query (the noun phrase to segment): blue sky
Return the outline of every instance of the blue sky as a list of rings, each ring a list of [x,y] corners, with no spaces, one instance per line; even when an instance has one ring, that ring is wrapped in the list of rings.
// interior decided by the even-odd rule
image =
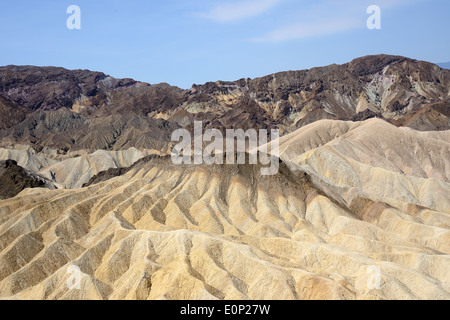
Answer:
[[[18,65],[59,66],[71,69],[87,69],[103,72],[119,78],[130,78],[151,83],[165,82],[184,88],[209,81],[253,78],[281,71],[303,69],[335,63],[345,63],[359,56],[382,53],[401,55],[417,59],[438,62],[450,61],[450,1],[444,0],[234,0],[227,1],[207,0],[167,0],[163,1],[141,0],[120,1],[114,0],[69,0],[17,0],[13,1],[2,1],[0,13],[0,65],[14,64]],[[375,4],[381,8],[381,30],[369,30],[365,25],[370,15],[366,12],[368,6]],[[70,5],[78,5],[81,10],[81,30],[69,30],[65,24],[70,15],[65,12]]]

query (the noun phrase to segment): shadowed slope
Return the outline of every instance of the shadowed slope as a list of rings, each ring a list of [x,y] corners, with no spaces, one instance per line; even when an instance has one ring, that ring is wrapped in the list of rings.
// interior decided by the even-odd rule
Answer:
[[[26,171],[22,167],[18,166],[16,162],[12,160],[8,160],[6,161],[0,161],[0,200],[11,198],[15,196],[25,189],[28,188],[54,188],[54,185],[49,181],[43,177],[41,177]]]

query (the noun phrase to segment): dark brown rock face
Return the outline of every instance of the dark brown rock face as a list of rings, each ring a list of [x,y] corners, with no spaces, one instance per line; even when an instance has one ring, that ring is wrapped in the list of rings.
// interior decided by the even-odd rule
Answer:
[[[63,68],[51,67],[15,66],[0,67],[0,91],[2,96],[6,96],[13,102],[23,107],[33,110],[54,110],[65,107],[70,108],[76,99],[82,96],[89,97],[93,99],[102,93],[108,92],[117,88],[136,84],[136,81],[128,79],[120,80],[110,78],[102,73],[83,70],[78,70],[70,71]]]
[[[23,190],[27,188],[43,188],[48,186],[44,179],[40,179],[31,174],[25,171],[22,167],[18,166],[16,162],[12,160],[8,160],[6,161],[0,161],[0,200],[11,198],[17,195]]]
[[[252,80],[244,79],[233,82],[216,82],[194,87],[192,100],[200,99],[203,103],[216,104],[229,100],[231,106],[238,104],[245,97],[254,102],[266,111],[266,117],[288,132],[320,119],[359,120],[377,116],[395,124],[407,125],[420,130],[441,130],[450,128],[450,124],[447,113],[450,108],[449,90],[450,86],[450,72],[433,64],[395,56],[379,55],[360,58],[343,65],[335,65],[307,70],[283,72]],[[410,120],[417,115],[421,120],[421,126]],[[422,113],[429,107],[431,114]]]
[[[135,111],[142,114],[146,111],[158,108],[170,108],[177,104],[176,93],[180,94],[184,90],[164,84],[152,85],[135,81],[131,79],[116,79],[99,72],[93,72],[85,70],[69,70],[53,67],[15,66],[0,67],[0,97],[5,97],[13,103],[34,111],[51,110],[57,110],[61,108],[71,108],[78,103],[83,113],[91,114],[98,110],[99,115],[109,114],[116,111],[119,113]]]
[[[65,151],[73,149],[103,149],[116,150],[132,146],[160,150],[170,141],[170,135],[176,128],[183,127],[191,130],[194,120],[203,121],[204,127],[224,130],[228,128],[280,128],[282,135],[321,119],[332,119],[358,121],[376,117],[384,119],[398,126],[407,126],[419,130],[450,130],[450,71],[430,63],[397,56],[378,55],[359,58],[347,64],[322,67],[308,70],[283,72],[256,79],[243,79],[232,82],[217,81],[193,86],[189,91],[165,84],[152,85],[128,79],[116,79],[99,72],[48,67],[14,66],[0,67],[0,147],[18,143],[40,147],[47,146]]]

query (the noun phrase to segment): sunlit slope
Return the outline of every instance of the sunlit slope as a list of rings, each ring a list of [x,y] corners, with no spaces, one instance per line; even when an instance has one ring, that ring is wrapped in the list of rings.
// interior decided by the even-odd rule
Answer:
[[[292,137],[281,157],[286,156],[286,149],[301,151],[286,158],[276,176],[261,177],[259,166],[174,166],[169,157],[150,156],[123,175],[79,190],[53,190],[39,189],[25,190],[14,198],[0,202],[0,296],[4,298],[47,299],[450,299],[450,223],[448,201],[448,169],[445,154],[442,167],[434,163],[438,178],[428,178],[431,173],[417,156],[411,156],[428,177],[417,177],[386,168],[333,151],[332,156],[313,157],[341,140],[344,145],[351,142],[350,136],[366,126],[365,133],[378,122],[349,125],[325,135],[320,143],[312,138],[297,137],[301,145],[311,140],[310,146],[299,146]],[[435,181],[442,189],[422,198],[416,193],[404,198],[394,183],[376,187],[379,182],[373,170],[384,170],[385,180],[391,183],[396,176],[403,187],[419,188],[426,196],[428,181]],[[68,288],[70,266],[79,266],[81,273],[80,290]],[[372,266],[380,268],[381,280],[379,289],[367,286]],[[403,134],[442,142],[444,149],[447,142],[431,133],[420,134],[407,130]],[[373,134],[381,139],[386,132],[376,129]],[[370,143],[361,138],[364,146],[370,149]]]

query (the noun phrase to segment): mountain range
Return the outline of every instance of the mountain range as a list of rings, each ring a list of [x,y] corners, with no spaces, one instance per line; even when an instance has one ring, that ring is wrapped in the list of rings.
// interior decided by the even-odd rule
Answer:
[[[232,82],[219,81],[194,86],[188,91],[165,84],[152,85],[127,79],[115,79],[102,73],[78,70],[74,71],[51,67],[25,67],[9,66],[0,68],[0,146],[19,144],[29,145],[36,148],[49,147],[66,152],[72,150],[117,150],[129,147],[153,149],[164,149],[170,139],[168,133],[179,127],[191,128],[194,120],[203,121],[206,127],[223,129],[237,127],[244,129],[278,127],[282,134],[290,133],[303,126],[321,119],[360,121],[375,117],[383,119],[397,126],[406,126],[419,130],[446,130],[450,128],[448,105],[450,71],[429,63],[401,57],[380,55],[361,58],[343,65],[334,65],[308,70],[283,72],[256,79],[243,79]]]
[[[376,55],[356,59],[348,63],[304,70],[282,72],[259,78],[196,84],[187,90],[165,84],[149,84],[128,79],[116,79],[100,72],[52,67],[18,66],[0,67],[0,299],[149,299],[232,299],[301,299],[450,299],[450,70],[431,63],[398,56]],[[279,146],[279,170],[274,176],[261,176],[259,164],[175,165],[171,158],[173,132],[178,128],[194,131],[194,121],[202,121],[204,129],[279,129],[282,137],[269,143],[270,151],[275,141]],[[71,270],[78,270],[78,288],[67,285],[73,279]]]

